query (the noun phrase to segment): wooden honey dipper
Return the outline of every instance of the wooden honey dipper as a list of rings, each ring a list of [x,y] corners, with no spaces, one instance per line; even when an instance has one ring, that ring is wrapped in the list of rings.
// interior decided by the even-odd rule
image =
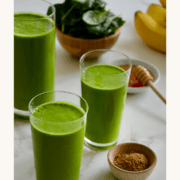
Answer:
[[[166,104],[166,100],[164,96],[157,90],[152,81],[154,80],[154,78],[146,68],[142,66],[139,65],[134,68],[134,72],[136,76],[141,83],[143,83],[144,86],[149,85],[156,94],[160,97],[162,101]]]

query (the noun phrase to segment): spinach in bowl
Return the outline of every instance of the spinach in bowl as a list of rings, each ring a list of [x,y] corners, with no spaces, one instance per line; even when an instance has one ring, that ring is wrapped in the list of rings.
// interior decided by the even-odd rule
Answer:
[[[64,3],[58,4],[54,4],[54,5],[56,9],[56,26],[60,29],[62,33],[67,34],[71,36],[86,39],[95,39],[105,37],[115,33],[117,29],[123,25],[125,23],[120,16],[121,15],[114,15],[110,10],[106,10],[106,4],[104,1],[100,0],[65,0]],[[51,10],[49,7],[47,14],[51,14]]]

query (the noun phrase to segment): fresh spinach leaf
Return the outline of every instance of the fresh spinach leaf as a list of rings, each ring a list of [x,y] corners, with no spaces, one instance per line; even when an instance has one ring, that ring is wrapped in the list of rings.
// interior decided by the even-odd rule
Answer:
[[[114,19],[111,24],[113,27],[118,28],[122,26],[125,22],[126,21],[122,20],[123,19],[119,17],[115,19]]]
[[[111,13],[107,15],[109,16],[108,17],[105,22],[102,23],[98,25],[94,26],[87,26],[89,32],[96,34],[97,36],[104,37],[111,34],[115,32],[119,27],[116,20],[115,22],[114,20],[120,17],[118,17],[119,15],[116,16]],[[119,25],[120,23],[123,24],[122,20],[118,21]],[[111,25],[113,21],[114,25],[112,27]]]
[[[107,18],[106,22],[110,23],[115,19],[121,15],[119,13],[119,15],[108,17],[110,18]]]
[[[104,20],[105,22],[107,12],[105,11],[102,12],[98,10],[90,10],[84,13],[82,18],[85,23],[91,25],[97,25],[103,22]]]

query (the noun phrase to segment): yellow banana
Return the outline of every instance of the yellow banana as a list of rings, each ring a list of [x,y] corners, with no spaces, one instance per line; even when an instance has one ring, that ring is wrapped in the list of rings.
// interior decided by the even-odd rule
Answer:
[[[159,0],[163,7],[166,8],[166,0]]]
[[[139,35],[146,44],[148,46],[161,52],[166,52],[166,28],[165,28],[161,26],[150,16],[149,15],[139,11],[135,13],[135,24],[136,30]]]
[[[154,20],[158,22],[161,26],[166,27],[166,9],[163,7],[156,4],[151,4],[148,9],[147,12],[147,14],[151,16]]]

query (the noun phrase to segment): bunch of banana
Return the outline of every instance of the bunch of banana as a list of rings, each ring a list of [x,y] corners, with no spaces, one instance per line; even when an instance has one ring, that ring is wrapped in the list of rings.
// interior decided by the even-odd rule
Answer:
[[[166,0],[160,0],[162,6],[155,4],[151,4],[148,9],[146,14],[140,11],[136,12],[135,15],[135,24],[136,30],[139,35],[146,44],[148,46],[161,52],[162,52],[166,53]]]

